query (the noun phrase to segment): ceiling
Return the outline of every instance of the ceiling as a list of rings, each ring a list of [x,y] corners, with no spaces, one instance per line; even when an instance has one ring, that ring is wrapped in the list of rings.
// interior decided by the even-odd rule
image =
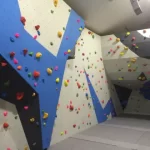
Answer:
[[[111,34],[115,33],[124,32],[128,30],[133,31],[131,30],[136,30],[150,27],[150,12],[149,14],[150,6],[150,0],[139,0],[140,5],[142,9],[143,13],[137,16],[133,10],[130,0],[65,0],[77,13],[85,19],[86,27],[93,31],[94,32],[101,35]]]

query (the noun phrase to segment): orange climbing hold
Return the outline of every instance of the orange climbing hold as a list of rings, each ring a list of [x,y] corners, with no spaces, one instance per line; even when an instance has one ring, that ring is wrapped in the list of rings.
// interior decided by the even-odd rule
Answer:
[[[18,100],[22,100],[24,96],[24,92],[17,92],[16,95],[16,99]]]
[[[36,71],[34,71],[33,74],[34,78],[38,78],[40,76],[40,72]]]
[[[17,69],[17,70],[21,70],[22,68],[22,66],[18,66]]]

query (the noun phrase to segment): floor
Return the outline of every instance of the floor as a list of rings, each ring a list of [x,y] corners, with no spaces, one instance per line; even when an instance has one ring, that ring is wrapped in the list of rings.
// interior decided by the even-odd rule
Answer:
[[[150,120],[145,120],[137,119],[122,117],[118,117],[103,123],[95,126],[85,131],[75,135],[55,145],[51,146],[50,150],[150,150]]]

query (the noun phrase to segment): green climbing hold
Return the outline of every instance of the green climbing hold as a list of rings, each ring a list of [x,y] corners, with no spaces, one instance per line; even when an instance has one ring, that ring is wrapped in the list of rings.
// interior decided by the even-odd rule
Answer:
[[[80,31],[84,30],[80,27],[79,30]]]
[[[53,44],[54,43],[50,42],[50,45],[53,46]]]
[[[32,75],[31,71],[29,74],[28,72],[28,77],[31,77]]]
[[[66,30],[65,26],[64,28],[63,26],[63,30]]]
[[[67,10],[70,12],[71,12],[71,9]]]
[[[93,34],[92,36],[93,40],[95,37]]]
[[[52,15],[54,12],[52,9],[51,11]]]
[[[33,52],[29,52],[29,56],[33,57],[31,56],[33,56]]]

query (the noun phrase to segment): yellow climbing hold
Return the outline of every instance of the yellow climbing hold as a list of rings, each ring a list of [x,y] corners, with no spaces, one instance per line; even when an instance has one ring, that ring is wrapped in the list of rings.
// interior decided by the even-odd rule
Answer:
[[[128,67],[131,67],[131,64],[128,64]]]
[[[28,147],[26,146],[25,145],[24,150],[28,150]]]
[[[32,118],[31,117],[30,122],[34,122],[35,120],[36,119]]]
[[[36,58],[41,58],[42,57],[42,53],[38,52],[36,54]]]
[[[58,78],[56,78],[56,83],[59,83],[60,81],[60,79]]]
[[[58,4],[58,0],[54,0],[54,5],[56,8]]]
[[[130,32],[128,32],[127,31],[126,36],[129,36],[130,34]]]
[[[116,42],[120,42],[120,38],[116,38]]]
[[[68,85],[68,83],[66,79],[64,82],[64,86],[67,87]]]
[[[120,56],[123,56],[124,54],[124,52],[120,52]]]
[[[69,49],[68,52],[69,53],[72,51]]]
[[[79,31],[82,31],[84,29],[80,28],[79,27]]]
[[[64,132],[60,132],[61,137],[63,134],[64,136]]]
[[[134,63],[136,62],[137,58],[131,58],[130,61]]]
[[[60,39],[62,36],[62,32],[58,31],[58,32],[57,34]]]
[[[52,73],[52,69],[48,68],[47,69],[48,76],[49,75],[53,74]]]
[[[125,79],[122,77],[121,77],[117,79],[120,80],[120,81]]]
[[[124,47],[124,50],[128,50],[129,48],[128,47]]]
[[[48,113],[44,112],[43,119],[47,119],[48,117]]]

